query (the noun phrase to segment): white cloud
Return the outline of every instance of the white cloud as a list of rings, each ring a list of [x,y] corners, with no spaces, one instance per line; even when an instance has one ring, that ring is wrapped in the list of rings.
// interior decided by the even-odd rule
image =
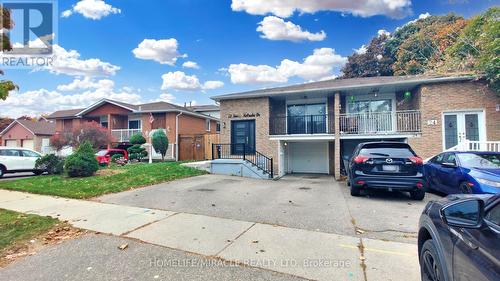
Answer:
[[[77,4],[72,7],[72,9],[66,10],[62,12],[61,17],[67,18],[68,17],[75,13],[78,13],[89,19],[98,20],[111,14],[117,14],[121,13],[121,10],[110,5],[101,0],[80,0]]]
[[[431,14],[427,12],[426,13],[420,14],[418,18],[419,19],[425,19],[431,16]]]
[[[187,61],[183,63],[182,66],[186,68],[200,69],[198,68],[200,68],[198,64],[195,62],[191,61]]]
[[[293,23],[289,21],[285,21],[279,17],[271,16],[266,16],[259,24],[257,31],[262,32],[261,37],[271,40],[278,40],[301,41],[305,40],[314,41],[323,41],[326,37],[326,33],[323,31],[316,33],[312,33],[308,31],[304,31],[300,26]]]
[[[382,36],[390,36],[391,33],[386,30],[382,29],[379,29],[377,33],[379,37]]]
[[[175,96],[171,94],[167,93],[162,93],[159,97],[158,101],[163,101],[171,103],[175,100]]]
[[[222,87],[225,84],[221,81],[206,81],[205,83],[201,83],[196,75],[187,75],[181,71],[176,71],[174,72],[169,72],[162,75],[163,83],[161,89],[164,90],[169,89],[189,91],[197,91],[210,90]]]
[[[365,54],[367,51],[367,47],[366,45],[362,45],[361,47],[357,49],[355,48],[353,49],[356,54]]]
[[[107,79],[103,79],[98,81],[95,81],[88,77],[83,78],[85,79],[79,80],[81,79],[76,79],[72,81],[72,82],[68,84],[64,84],[57,86],[57,90],[62,91],[72,91],[86,89],[113,88],[114,84],[115,83],[111,80]],[[132,91],[132,89],[128,87],[121,88],[125,91]]]
[[[347,62],[347,58],[335,53],[335,50],[330,48],[320,48],[314,50],[313,54],[308,56],[301,62],[294,61],[287,59],[282,60],[279,66],[274,67],[267,65],[250,65],[241,63],[239,64],[231,64],[227,70],[230,75],[232,83],[237,84],[282,83],[287,82],[290,77],[299,77],[306,80],[320,80],[330,76],[334,75],[333,71],[338,71]]]
[[[305,1],[293,0],[232,0],[231,6],[233,11],[244,11],[250,14],[259,15],[273,14],[280,17],[285,18],[291,16],[296,11],[300,13],[314,13],[320,11],[334,11],[344,13],[349,13],[358,16],[367,17],[377,15],[384,15],[395,18],[401,18],[407,15],[411,14],[411,0],[321,0],[309,0]]]
[[[224,83],[221,81],[206,81],[203,85],[203,89],[206,90],[210,90],[220,88],[224,86]]]
[[[122,101],[129,103],[137,103],[141,101],[141,96],[135,92],[131,92],[123,90],[115,91],[113,81],[104,83],[101,87],[73,94],[64,94],[60,92],[43,89],[23,92],[11,91],[6,101],[0,101],[0,106],[2,114],[11,117],[18,117],[24,115],[28,115],[32,116],[47,113],[51,113],[57,110],[67,109],[82,108],[90,105],[101,99],[106,98]]]
[[[163,39],[159,40],[151,39],[145,39],[132,51],[136,58],[147,60],[153,60],[158,62],[162,64],[174,65],[179,57],[187,57],[187,55],[183,55],[179,54],[178,49],[178,42],[174,37],[169,39]]]

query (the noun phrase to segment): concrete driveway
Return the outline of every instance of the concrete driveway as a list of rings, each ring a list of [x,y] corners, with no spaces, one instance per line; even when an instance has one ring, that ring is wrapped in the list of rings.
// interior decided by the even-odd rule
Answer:
[[[263,223],[316,231],[403,242],[415,243],[419,216],[428,200],[440,198],[429,193],[423,201],[414,201],[405,193],[376,192],[364,197],[351,197],[347,185],[335,181],[331,176],[313,175],[299,175],[287,176],[277,181],[268,181],[217,175],[204,175],[126,192],[108,195],[95,199],[102,202],[157,209]]]

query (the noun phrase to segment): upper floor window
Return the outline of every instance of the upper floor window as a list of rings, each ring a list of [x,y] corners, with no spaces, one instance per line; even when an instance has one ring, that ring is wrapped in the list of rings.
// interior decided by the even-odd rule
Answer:
[[[130,120],[129,119],[128,124],[129,129],[141,129],[141,120]]]
[[[217,122],[216,125],[216,132],[219,133],[221,128],[221,126],[220,122]]]
[[[306,104],[288,105],[287,110],[288,117],[289,116],[295,116],[316,115],[325,115],[326,113],[326,105],[323,103],[319,104]]]
[[[101,116],[100,119],[100,125],[105,128],[108,128],[109,123],[108,122],[108,117],[106,116]]]
[[[210,131],[211,129],[211,121],[210,119],[206,119],[205,127],[206,131]]]

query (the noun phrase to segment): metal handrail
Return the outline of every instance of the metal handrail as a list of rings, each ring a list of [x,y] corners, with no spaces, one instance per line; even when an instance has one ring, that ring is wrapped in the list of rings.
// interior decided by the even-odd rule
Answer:
[[[318,114],[316,115],[278,115],[270,116],[269,121],[269,129],[270,135],[282,135],[305,134],[334,134],[334,118],[328,114]]]
[[[212,143],[212,160],[219,159],[241,159],[249,162],[254,165],[259,169],[263,171],[269,175],[269,179],[274,177],[273,159],[274,158],[268,157],[254,149],[249,148],[244,144],[218,144]]]
[[[416,133],[421,132],[421,114],[419,110],[406,110],[404,111],[395,111],[366,113],[343,113],[339,115],[340,131],[341,134],[352,134],[356,135],[369,134],[375,134],[396,132],[403,133]]]

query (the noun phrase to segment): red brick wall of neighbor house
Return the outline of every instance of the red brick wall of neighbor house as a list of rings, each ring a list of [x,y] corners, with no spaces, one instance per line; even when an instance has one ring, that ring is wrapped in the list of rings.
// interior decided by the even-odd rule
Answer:
[[[119,114],[126,115],[132,112],[123,108],[112,104],[106,103],[91,111],[85,114],[85,116],[102,116],[110,114]]]
[[[185,114],[182,114],[179,118],[179,134],[199,134],[216,133],[216,121],[211,121],[210,131],[206,131],[206,120],[207,119]]]
[[[17,144],[17,146],[21,147],[21,140],[26,139],[35,139],[35,136],[29,131],[25,128],[19,124],[15,124],[15,125],[11,127],[8,131],[6,131],[2,137],[2,141],[3,141],[2,145],[5,145],[5,141],[10,140],[16,140]]]
[[[442,151],[442,113],[446,111],[476,109],[483,109],[485,113],[486,125],[486,133],[488,141],[500,141],[500,112],[496,112],[496,104],[500,103],[499,97],[482,82],[455,82],[453,83],[447,83],[427,85],[422,86],[418,91],[416,99],[420,106],[422,117],[422,132],[421,137],[410,138],[409,143],[419,155],[424,158],[430,157]],[[437,125],[427,125],[427,120],[437,120]]]
[[[243,99],[233,100],[224,100],[220,102],[221,116],[221,123],[220,142],[227,144],[231,143],[230,137],[231,133],[231,120],[255,120],[256,129],[256,150],[271,158],[272,156],[274,163],[274,170],[275,174],[278,174],[278,141],[273,141],[269,139],[269,128],[270,106],[270,99],[266,97],[264,98]],[[246,113],[258,114],[261,116],[255,117],[249,117],[229,118],[229,114],[237,114],[239,117]]]

